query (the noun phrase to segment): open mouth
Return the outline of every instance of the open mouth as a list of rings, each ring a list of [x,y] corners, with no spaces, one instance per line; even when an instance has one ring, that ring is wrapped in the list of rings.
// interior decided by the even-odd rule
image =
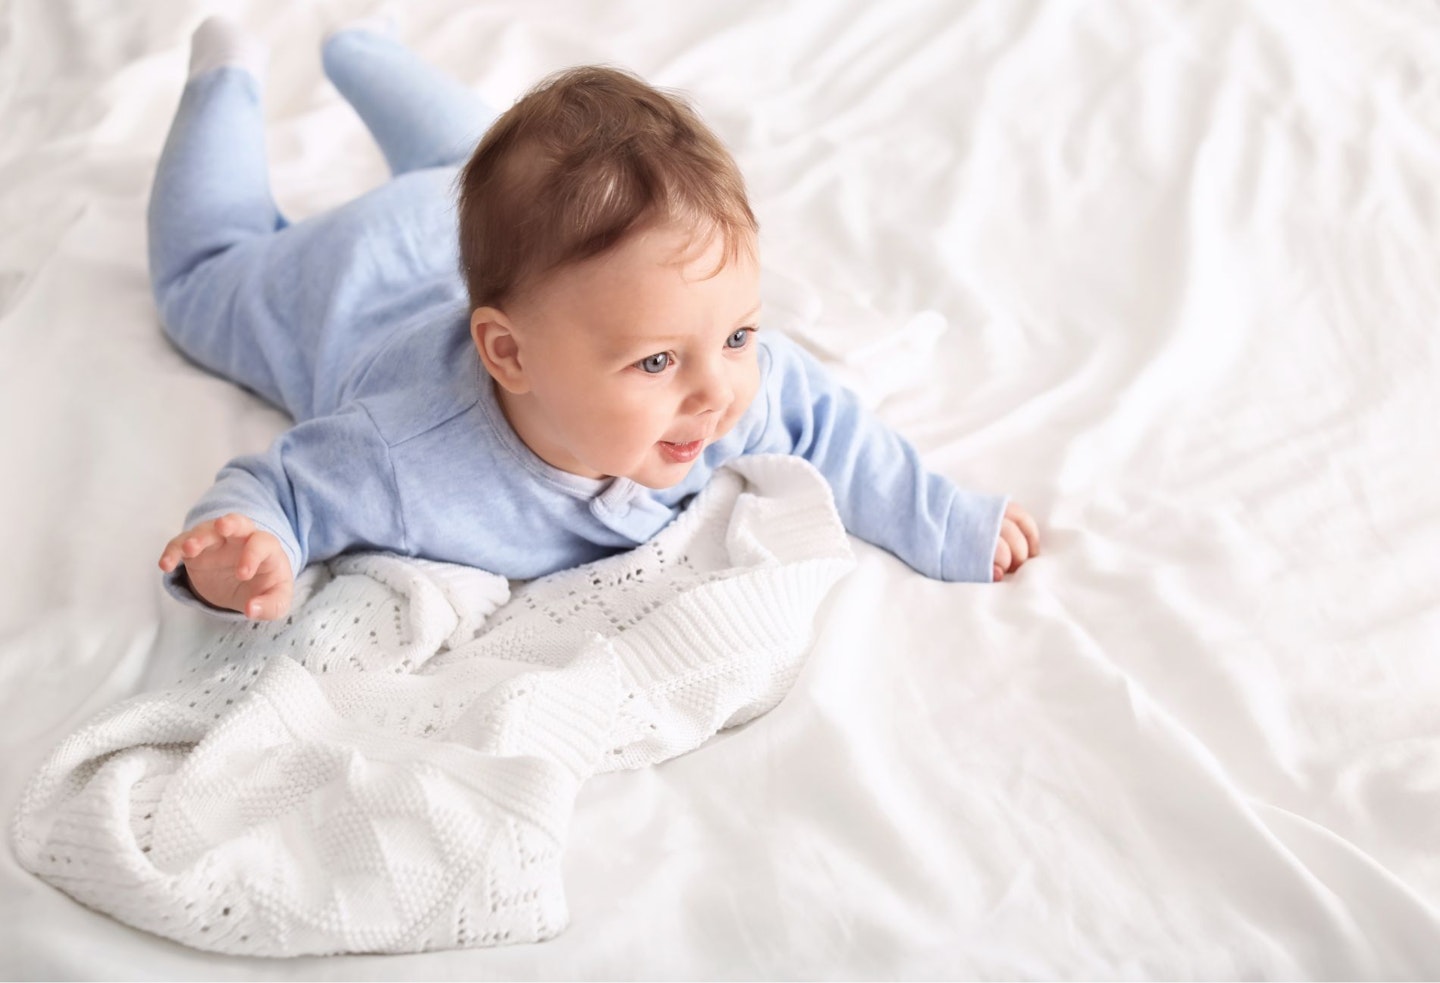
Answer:
[[[698,456],[704,445],[704,439],[685,442],[678,442],[660,441],[659,446],[663,455],[670,460],[676,463],[687,463],[694,460]]]

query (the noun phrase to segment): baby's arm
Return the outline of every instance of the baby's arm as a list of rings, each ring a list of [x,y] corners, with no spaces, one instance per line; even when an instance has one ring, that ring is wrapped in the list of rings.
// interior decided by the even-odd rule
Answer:
[[[1038,549],[1038,534],[1030,517],[1003,496],[969,492],[925,468],[913,446],[873,416],[810,355],[789,339],[769,335],[765,341],[771,357],[762,397],[770,401],[769,418],[762,438],[748,449],[753,452],[778,451],[802,455],[822,472],[832,487],[841,518],[851,534],[890,551],[920,573],[937,580],[983,582],[998,580]]]
[[[190,592],[214,606],[265,620],[283,617],[289,607],[294,576],[311,560],[325,559],[357,546],[404,550],[405,536],[388,447],[362,406],[338,414],[307,421],[282,434],[265,453],[232,460],[186,519],[187,531],[169,542],[159,562],[172,594],[184,600]]]

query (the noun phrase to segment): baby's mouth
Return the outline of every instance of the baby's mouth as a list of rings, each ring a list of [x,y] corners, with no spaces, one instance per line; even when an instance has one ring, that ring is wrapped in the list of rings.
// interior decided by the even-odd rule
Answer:
[[[676,463],[687,463],[694,460],[698,456],[704,445],[704,439],[698,439],[693,441],[683,442],[659,441],[659,446],[663,455],[670,460]]]

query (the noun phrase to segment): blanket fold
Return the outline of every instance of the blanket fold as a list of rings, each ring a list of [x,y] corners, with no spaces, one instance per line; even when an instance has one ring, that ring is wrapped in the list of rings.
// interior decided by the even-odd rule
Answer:
[[[802,459],[766,456],[742,459],[724,470],[660,536],[631,552],[520,585],[483,571],[377,553],[345,556],[301,574],[293,614],[282,622],[237,624],[192,659],[175,685],[107,708],[60,744],[31,780],[11,829],[20,863],[81,902],[128,924],[205,950],[267,956],[427,950],[543,940],[568,923],[560,867],[570,816],[579,787],[591,774],[652,765],[696,748],[719,730],[751,720],[777,705],[799,673],[821,601],[854,560],[824,479]]]

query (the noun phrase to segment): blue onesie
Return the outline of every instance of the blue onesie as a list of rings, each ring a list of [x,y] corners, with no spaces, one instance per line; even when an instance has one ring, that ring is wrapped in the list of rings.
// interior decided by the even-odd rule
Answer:
[[[680,485],[655,491],[623,478],[591,479],[557,470],[530,451],[509,427],[470,338],[467,302],[458,264],[453,188],[456,171],[492,115],[466,89],[425,65],[392,39],[354,29],[331,36],[324,51],[326,72],[374,132],[396,176],[385,185],[331,212],[291,224],[276,209],[268,188],[258,82],[240,67],[217,68],[189,80],[159,164],[149,212],[151,278],[166,333],[189,357],[286,409],[298,422],[264,452],[231,461],[185,520],[185,526],[240,511],[280,540],[296,574],[307,564],[353,550],[380,549],[483,568],[512,578],[529,579],[632,548],[657,534],[726,461],[743,454],[780,453],[803,455],[828,479],[846,529],[935,579],[988,582],[1006,499],[963,491],[924,468],[914,448],[872,416],[805,351],[774,332],[758,332],[761,384],[755,400],[730,433],[705,450]],[[182,567],[166,579],[172,594],[194,604]]]

